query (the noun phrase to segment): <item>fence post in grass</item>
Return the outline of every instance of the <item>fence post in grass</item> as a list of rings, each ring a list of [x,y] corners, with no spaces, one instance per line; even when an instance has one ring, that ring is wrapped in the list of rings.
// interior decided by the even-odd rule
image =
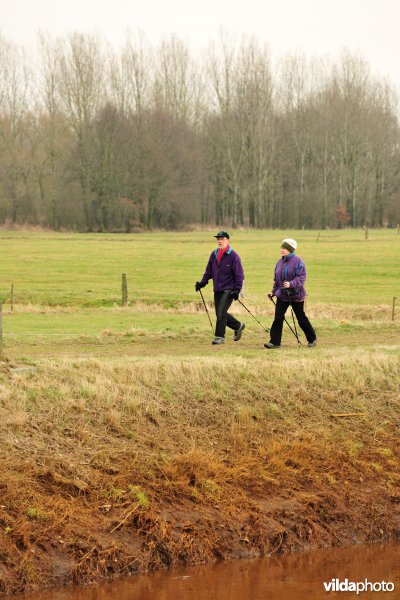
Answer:
[[[392,311],[392,321],[394,321],[395,315],[395,309],[396,299],[398,298],[394,297],[393,296]]]
[[[126,274],[122,274],[122,306],[124,306],[126,305],[128,300],[128,296],[127,281]]]
[[[12,283],[11,286],[10,297],[11,313],[13,310],[14,293],[14,287]]]
[[[2,317],[2,302],[0,299],[0,356],[2,355],[3,343],[3,336]]]

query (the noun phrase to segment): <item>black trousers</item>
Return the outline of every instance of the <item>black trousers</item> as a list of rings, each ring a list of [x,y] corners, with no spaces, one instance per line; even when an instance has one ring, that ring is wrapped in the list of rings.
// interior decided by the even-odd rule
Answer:
[[[305,335],[308,342],[313,342],[316,338],[315,332],[309,320],[304,311],[304,302],[293,302],[283,301],[277,298],[275,309],[275,317],[270,332],[270,342],[275,345],[281,345],[282,332],[285,314],[290,305],[291,305],[296,316],[298,322]]]
[[[231,289],[220,292],[214,292],[214,298],[216,317],[215,337],[225,337],[226,326],[236,331],[240,328],[240,322],[227,311],[231,305],[233,300],[230,294]]]

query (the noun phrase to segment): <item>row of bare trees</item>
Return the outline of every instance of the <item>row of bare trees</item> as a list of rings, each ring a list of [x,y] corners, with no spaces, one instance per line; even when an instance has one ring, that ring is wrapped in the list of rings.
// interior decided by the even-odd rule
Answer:
[[[0,222],[92,231],[129,231],[141,228],[175,228],[195,223],[259,227],[325,228],[343,226],[395,226],[400,220],[400,136],[396,92],[391,86],[372,77],[368,65],[361,58],[344,52],[338,64],[290,55],[272,63],[268,49],[252,37],[236,41],[225,36],[195,56],[183,42],[173,36],[154,47],[141,35],[128,34],[124,48],[116,53],[102,37],[76,33],[62,39],[40,34],[34,54],[0,37]]]

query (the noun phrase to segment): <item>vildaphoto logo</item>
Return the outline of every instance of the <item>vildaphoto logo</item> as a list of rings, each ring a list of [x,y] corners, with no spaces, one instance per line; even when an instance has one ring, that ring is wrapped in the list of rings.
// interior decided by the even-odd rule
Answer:
[[[393,582],[380,581],[381,582],[371,582],[366,579],[364,581],[354,582],[346,578],[345,580],[333,579],[328,582],[323,583],[326,592],[355,592],[358,594],[369,591],[376,592],[394,592],[395,586]]]

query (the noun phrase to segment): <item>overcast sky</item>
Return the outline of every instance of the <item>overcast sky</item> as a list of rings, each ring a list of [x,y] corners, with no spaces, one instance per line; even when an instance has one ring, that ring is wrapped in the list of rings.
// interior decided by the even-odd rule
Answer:
[[[38,30],[47,31],[59,36],[73,31],[88,32],[100,31],[115,45],[123,43],[128,29],[134,31],[141,29],[152,43],[174,32],[193,47],[206,46],[209,40],[218,38],[220,30],[234,34],[254,34],[262,41],[267,42],[274,56],[279,56],[288,52],[298,51],[310,56],[329,56],[335,60],[344,47],[358,53],[368,61],[374,74],[386,76],[400,89],[400,36],[399,32],[400,16],[400,0],[46,0],[0,0],[0,33],[8,39],[26,46],[34,44]]]

